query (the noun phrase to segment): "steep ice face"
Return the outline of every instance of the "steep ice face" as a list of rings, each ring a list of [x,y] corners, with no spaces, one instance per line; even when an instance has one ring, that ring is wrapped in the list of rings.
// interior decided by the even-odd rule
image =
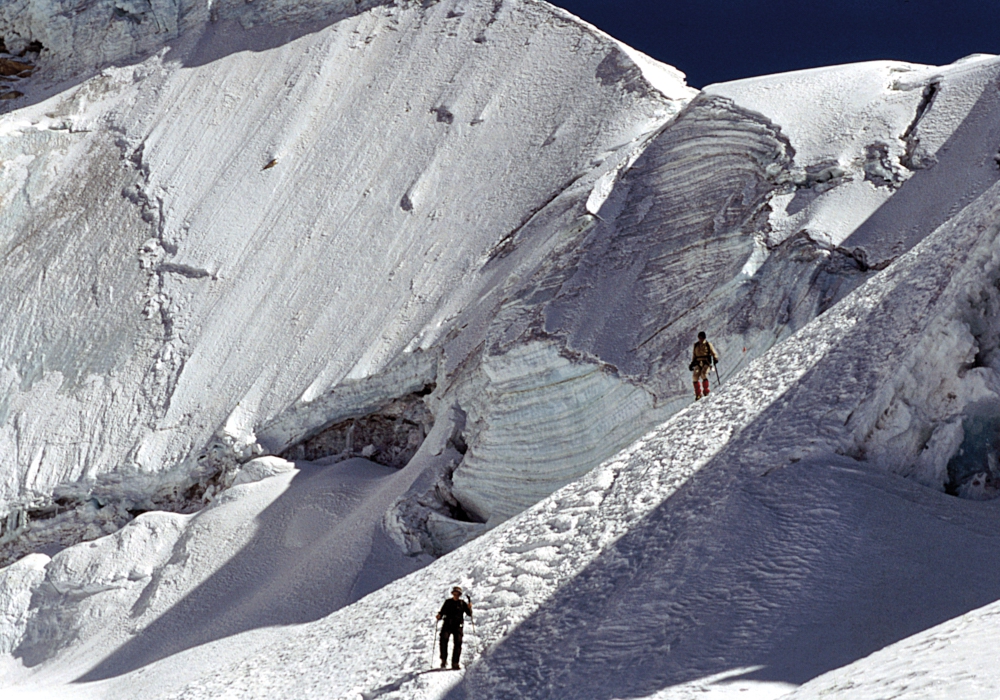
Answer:
[[[641,387],[622,381],[599,364],[575,362],[562,356],[552,343],[535,342],[517,346],[503,355],[485,357],[478,373],[459,391],[459,399],[468,416],[464,435],[470,449],[452,476],[454,498],[492,527],[521,511],[605,461],[641,435],[648,425],[669,415],[663,407],[656,406],[652,395]]]
[[[571,352],[599,358],[626,377],[651,387],[660,402],[678,404],[690,394],[685,360],[698,330],[708,330],[731,364],[736,352],[723,333],[732,329],[725,319],[707,317],[701,310],[712,298],[736,296],[731,287],[740,281],[742,267],[754,251],[769,210],[769,202],[791,162],[792,153],[785,138],[776,126],[724,99],[700,96],[673,122],[663,129],[626,173],[599,213],[602,221],[583,245],[560,253],[532,283],[542,290],[558,285],[558,293],[536,305],[543,313],[543,329],[552,335],[564,337]]]
[[[0,441],[4,462],[0,509],[43,501],[59,487],[78,482],[82,493],[106,481],[142,494],[186,484],[268,450],[279,452],[336,421],[434,382],[442,340],[454,339],[456,318],[474,323],[464,342],[475,348],[493,312],[481,302],[502,278],[493,264],[507,242],[544,220],[566,223],[541,232],[533,245],[544,252],[580,220],[598,179],[618,169],[691,95],[676,72],[661,72],[657,91],[617,43],[544,4],[532,2],[407,4],[352,8],[347,18],[338,3],[281,3],[258,6],[223,2],[214,21],[196,8],[152,4],[141,18],[123,4],[101,53],[79,47],[109,2],[91,3],[69,18],[48,3],[4,5],[4,35],[45,44],[33,82],[59,57],[78,56],[83,70],[140,52],[163,12],[177,18],[176,42],[140,63],[103,69],[95,78],[4,116],[1,137],[4,249],[9,268],[0,284],[4,322]],[[356,396],[357,406],[327,401],[332,390],[390,374]],[[40,83],[17,106],[47,95]],[[253,25],[280,15],[283,30]],[[444,361],[465,362],[458,342]],[[407,359],[421,350],[435,370]],[[323,22],[300,26],[289,22],[306,18]]]

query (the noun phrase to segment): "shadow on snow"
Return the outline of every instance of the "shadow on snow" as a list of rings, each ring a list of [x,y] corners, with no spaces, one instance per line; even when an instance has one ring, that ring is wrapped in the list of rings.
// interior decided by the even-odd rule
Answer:
[[[426,564],[430,559],[405,557],[379,526],[384,513],[412,481],[412,472],[400,471],[357,459],[326,466],[298,465],[304,470],[295,476],[287,489],[255,519],[256,533],[250,542],[212,575],[133,638],[76,681],[96,681],[121,675],[191,648],[262,627],[300,624],[318,620]],[[133,608],[133,617],[143,614],[150,592],[146,591]],[[344,476],[351,476],[353,488],[362,491],[361,495],[345,493]],[[39,661],[25,653],[26,666]]]

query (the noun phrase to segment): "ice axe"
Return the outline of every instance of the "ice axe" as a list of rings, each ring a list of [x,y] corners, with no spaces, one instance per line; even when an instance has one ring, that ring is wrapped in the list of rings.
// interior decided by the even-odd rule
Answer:
[[[717,360],[713,360],[713,367],[715,371],[717,378],[717,385],[721,387],[721,379],[718,372],[717,365],[718,364]]]
[[[470,615],[470,620],[472,624],[472,628],[475,644],[476,654],[477,658],[481,655],[478,634],[476,628],[474,615]],[[466,599],[471,609],[472,604],[471,597],[467,592]]]

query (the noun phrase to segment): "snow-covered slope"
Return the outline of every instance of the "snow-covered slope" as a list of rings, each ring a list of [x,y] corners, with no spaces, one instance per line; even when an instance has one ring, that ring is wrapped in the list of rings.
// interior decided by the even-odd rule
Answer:
[[[179,489],[262,452],[255,432],[267,432],[266,449],[277,452],[325,427],[439,381],[440,337],[455,330],[455,318],[497,281],[483,271],[505,241],[541,214],[551,221],[541,246],[581,216],[598,179],[630,156],[646,133],[668,120],[690,96],[678,73],[652,87],[617,43],[541,2],[383,5],[328,23],[247,29],[226,17],[205,21],[144,62],[114,68],[44,101],[11,112],[3,119],[3,226],[7,273],[2,281],[4,418],[0,433],[4,466],[0,508],[46,501],[54,493],[79,500],[108,480],[124,481],[136,503],[172,485]],[[317,411],[332,388],[371,378],[364,404]],[[33,13],[8,16],[3,35],[31,28],[30,38],[49,36],[36,27],[48,5],[33,3]],[[46,92],[47,71],[64,53],[43,51],[22,103]],[[304,420],[277,442],[268,427],[293,415]],[[85,33],[97,3],[74,20]]]
[[[157,512],[142,514],[114,535],[64,551],[46,564],[44,555],[34,554],[5,569],[8,589],[34,588],[37,598],[30,618],[6,627],[5,653],[14,652],[30,668],[57,658],[63,676],[95,647],[130,649],[117,668],[129,671],[194,646],[227,639],[258,628],[316,620],[428,562],[405,555],[377,529],[387,509],[408,485],[407,473],[358,459],[333,464],[307,464],[297,467],[264,457],[264,473],[279,473],[264,480],[239,482],[202,513],[187,516]],[[7,609],[21,610],[12,596]]]
[[[0,278],[1,555],[14,563],[0,570],[0,635],[4,696],[105,698],[164,697],[775,697],[815,677],[801,692],[851,693],[836,667],[873,668],[870,695],[900,684],[908,668],[865,656],[889,644],[913,649],[930,629],[1000,598],[995,566],[1000,414],[1000,195],[1000,58],[979,55],[942,68],[885,62],[827,68],[688,90],[680,76],[544,2],[465,0],[415,3],[98,1],[80,4],[19,0],[0,9],[1,50],[33,66],[19,75],[0,122],[0,237],[7,274]],[[471,588],[478,609],[464,674],[431,674],[433,614],[454,582]],[[706,329],[723,356],[721,391],[692,406],[686,356],[696,331]]]
[[[516,518],[426,568],[317,623],[287,630],[257,655],[168,697],[269,697],[279,692],[307,696],[314,687],[339,697],[701,697],[703,678],[742,679],[743,686],[770,695],[996,598],[1000,591],[995,558],[999,514],[993,504],[957,499],[899,478],[875,463],[847,456],[858,433],[849,417],[869,411],[880,390],[929,367],[925,339],[954,323],[989,281],[998,264],[999,183],[973,202],[959,219],[941,229],[796,336],[756,362],[714,398],[691,407],[606,464]],[[472,588],[478,602],[477,633],[484,653],[451,691],[442,691],[438,677],[424,673],[433,656],[430,646],[431,616],[441,595],[454,582]],[[994,370],[966,371],[948,346],[932,363],[937,372],[973,382]],[[894,356],[873,351],[887,343],[912,349]]]
[[[1000,591],[996,574],[997,512],[993,504],[957,499],[893,475],[875,463],[847,456],[858,433],[848,416],[869,411],[877,390],[928,366],[924,339],[953,324],[990,280],[998,262],[999,183],[971,204],[966,211],[800,333],[755,363],[711,400],[694,405],[611,461],[526,512],[422,570],[316,622],[255,632],[261,650],[248,656],[229,639],[153,665],[164,697],[272,697],[278,694],[345,697],[689,697],[747,687],[771,698],[802,681],[995,599]],[[429,675],[432,615],[446,588],[457,581],[476,595],[478,641],[484,652],[464,676]],[[146,673],[129,665],[136,644],[126,645],[86,674],[78,692],[124,698]],[[947,351],[933,365],[943,375],[962,374],[962,358]],[[183,667],[193,653],[216,656],[211,672]],[[913,349],[893,357],[872,351],[890,341]],[[972,382],[993,369],[964,372]]]
[[[997,662],[997,602],[957,617],[890,646],[854,663],[818,677],[787,696],[789,700],[804,700],[808,698],[847,697],[860,699],[895,697],[916,698],[967,698],[971,700],[986,700],[1000,696],[1000,684],[991,670]]]
[[[761,112],[782,126],[812,187],[796,190],[774,200],[768,244],[774,245],[801,231],[823,244],[844,247],[874,267],[884,267],[888,260],[912,246],[994,182],[996,161],[986,144],[995,139],[995,56],[974,55],[943,68],[891,62],[877,62],[824,68],[708,86],[705,92],[728,97],[744,107]],[[921,176],[897,199],[893,194],[917,172]],[[893,196],[893,205],[882,207]]]

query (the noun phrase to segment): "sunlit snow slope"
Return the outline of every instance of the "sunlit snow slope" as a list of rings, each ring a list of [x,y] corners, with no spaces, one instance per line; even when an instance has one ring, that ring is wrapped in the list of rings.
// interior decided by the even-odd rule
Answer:
[[[318,24],[245,27],[234,20],[205,21],[144,62],[113,68],[40,102],[9,112],[3,120],[3,316],[2,509],[43,503],[54,493],[80,497],[123,480],[139,503],[164,481],[180,488],[266,450],[277,452],[332,423],[382,407],[388,401],[439,382],[442,337],[457,332],[455,317],[485,295],[509,269],[485,271],[504,245],[540,215],[550,224],[532,243],[544,248],[567,227],[590,225],[585,206],[599,178],[628,159],[647,133],[669,120],[690,96],[678,73],[660,69],[655,89],[618,44],[541,2],[384,5]],[[32,80],[47,95],[46,70],[60,77],[70,56],[59,47],[42,53]],[[374,377],[362,401],[331,406],[323,397],[336,387]],[[24,13],[8,16],[0,31],[50,41]],[[458,365],[484,340],[474,333],[447,360]],[[83,33],[100,3],[74,16]],[[238,17],[249,25],[256,9]]]
[[[0,59],[14,67],[0,119],[0,466],[0,632],[0,687],[5,697],[153,698],[601,698],[776,697],[801,685],[799,697],[879,697],[890,690],[933,698],[942,669],[917,688],[906,677],[933,663],[930,644],[955,668],[969,646],[997,639],[985,628],[1000,592],[997,562],[1000,474],[1000,58],[978,55],[942,68],[883,61],[756,78],[691,91],[680,75],[538,0],[445,0],[441,2],[18,0],[0,7]],[[454,582],[469,588],[477,606],[462,673],[431,673],[433,614]],[[706,330],[723,357],[710,399],[692,405],[688,356],[696,331]],[[955,671],[968,697],[989,697],[989,677]],[[922,650],[912,663],[894,663],[893,649]],[[853,695],[855,673],[867,675],[866,695]]]

